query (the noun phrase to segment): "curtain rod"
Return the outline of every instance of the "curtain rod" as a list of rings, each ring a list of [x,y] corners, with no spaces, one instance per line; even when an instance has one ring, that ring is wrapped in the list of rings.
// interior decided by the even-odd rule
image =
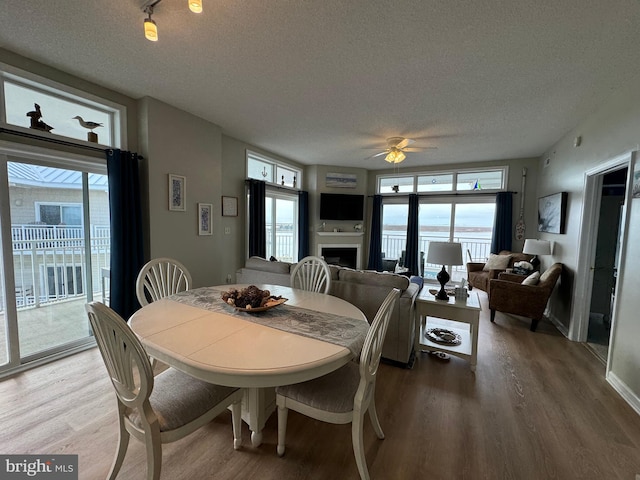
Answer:
[[[518,194],[518,191],[498,191],[496,192],[487,192],[465,193],[436,193],[438,192],[429,193],[417,194],[418,197],[426,197],[461,196],[474,196],[481,195],[486,196],[491,195],[495,195],[498,193],[503,193]],[[384,198],[392,198],[407,197],[412,194],[407,193],[405,194],[380,194]],[[370,198],[374,197],[374,195],[367,196]]]
[[[90,146],[88,145],[77,144],[72,142],[54,138],[41,137],[41,136],[26,132],[22,132],[2,127],[0,127],[0,134],[5,133],[11,135],[27,138],[34,140],[47,142],[76,148],[86,150],[98,152],[103,152],[106,150],[103,148]]]
[[[261,180],[248,178],[249,179],[245,179],[245,184],[249,184],[252,181],[257,181],[265,183],[265,187],[274,189],[283,190],[290,192],[299,192],[304,191],[300,189],[287,186],[283,186]]]

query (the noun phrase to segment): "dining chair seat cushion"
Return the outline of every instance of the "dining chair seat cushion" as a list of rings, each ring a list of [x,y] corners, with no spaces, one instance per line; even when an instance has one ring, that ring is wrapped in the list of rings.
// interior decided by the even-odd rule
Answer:
[[[308,405],[314,408],[335,413],[344,413],[354,410],[354,397],[360,381],[359,364],[355,362],[348,362],[346,365],[337,370],[326,375],[309,381],[291,385],[277,387],[275,392],[296,401]]]
[[[169,369],[154,377],[154,387],[149,399],[150,404],[158,417],[160,432],[176,429],[194,420],[208,411],[214,406],[233,393],[238,388],[220,386],[199,380],[170,367]],[[141,418],[138,409],[131,411],[128,416],[132,423],[138,428],[142,428]]]

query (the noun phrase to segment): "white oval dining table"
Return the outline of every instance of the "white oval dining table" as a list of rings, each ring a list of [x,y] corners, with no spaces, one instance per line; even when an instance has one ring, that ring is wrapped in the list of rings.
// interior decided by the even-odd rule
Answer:
[[[250,426],[252,444],[257,447],[262,441],[262,430],[267,419],[275,408],[275,396],[273,387],[306,381],[329,373],[341,367],[353,358],[354,354],[346,347],[318,339],[281,330],[251,321],[250,314],[234,315],[231,307],[226,311],[214,311],[180,302],[168,297],[151,303],[134,313],[128,323],[140,339],[150,356],[190,375],[215,384],[246,388],[243,403],[243,420]],[[333,314],[367,323],[365,315],[357,307],[337,297],[274,285],[256,285],[262,289],[269,289],[272,294],[287,298],[286,304],[316,312]],[[247,285],[221,285],[213,288],[224,290],[234,288],[241,289]]]

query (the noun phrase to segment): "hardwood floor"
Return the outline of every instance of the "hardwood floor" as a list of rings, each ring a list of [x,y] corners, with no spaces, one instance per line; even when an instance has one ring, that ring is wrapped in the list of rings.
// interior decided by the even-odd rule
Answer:
[[[378,441],[368,420],[365,425],[366,454],[372,479],[532,479],[607,479],[634,480],[640,471],[640,418],[605,381],[603,365],[584,345],[567,341],[548,321],[542,321],[535,333],[529,331],[529,321],[497,313],[495,324],[490,324],[485,295],[480,292],[483,309],[480,325],[478,367],[474,376],[467,362],[453,357],[445,362],[422,352],[411,370],[381,364],[376,395],[379,416],[386,438]],[[0,452],[28,454],[79,454],[79,479],[105,479],[117,446],[117,431],[114,393],[96,348],[7,379],[0,383]],[[264,443],[258,448],[251,447],[248,428],[243,424],[243,449],[233,451],[230,414],[224,414],[209,425],[183,440],[164,446],[162,479],[228,479],[297,480],[358,479],[351,447],[350,426],[325,425],[291,411],[287,433],[287,453],[282,459],[276,455],[276,414],[270,418],[264,432]],[[119,479],[146,478],[144,445],[132,439]]]

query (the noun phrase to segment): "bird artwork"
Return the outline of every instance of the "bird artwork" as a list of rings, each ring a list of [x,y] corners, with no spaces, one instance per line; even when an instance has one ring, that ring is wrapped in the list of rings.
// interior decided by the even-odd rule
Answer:
[[[40,104],[34,103],[35,110],[27,113],[26,116],[30,117],[30,128],[44,131],[49,132],[54,128],[41,120],[42,116]]]
[[[80,116],[76,116],[72,118],[78,120],[81,126],[89,130],[87,133],[88,140],[89,142],[98,143],[98,135],[92,130],[98,127],[102,127],[104,124],[91,121],[86,121]]]
[[[94,129],[98,127],[102,127],[104,125],[101,123],[99,123],[91,121],[86,121],[80,116],[76,116],[72,119],[77,119],[82,127],[86,128],[92,131]]]

